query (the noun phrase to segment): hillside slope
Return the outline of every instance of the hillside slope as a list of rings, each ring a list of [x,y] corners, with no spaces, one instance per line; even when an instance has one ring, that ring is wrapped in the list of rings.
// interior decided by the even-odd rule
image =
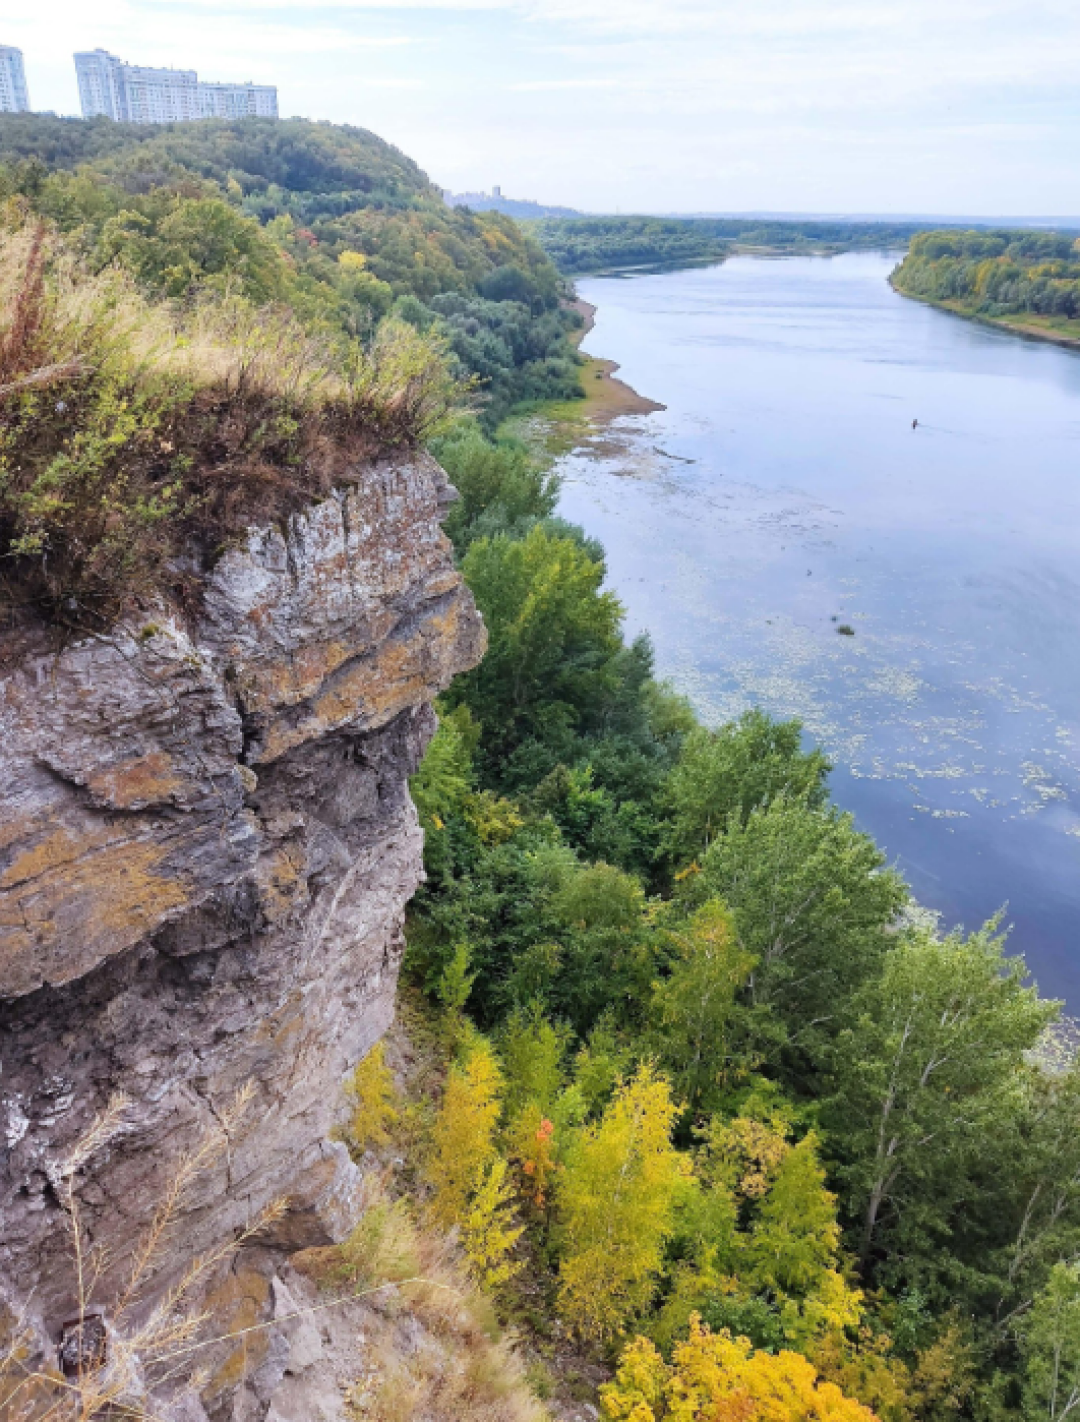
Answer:
[[[565,306],[563,281],[536,242],[506,216],[449,208],[418,166],[386,142],[361,129],[296,120],[209,120],[198,124],[149,126],[21,114],[0,116],[0,197],[49,218],[76,243],[94,267],[116,262],[132,271],[148,294],[186,300],[207,287],[242,295],[256,303],[285,303],[311,327],[335,338],[368,340],[380,320],[393,310],[419,329],[442,337],[477,385],[487,420],[493,424],[516,402],[545,398],[573,398],[580,394],[576,357],[565,339],[580,319]]]

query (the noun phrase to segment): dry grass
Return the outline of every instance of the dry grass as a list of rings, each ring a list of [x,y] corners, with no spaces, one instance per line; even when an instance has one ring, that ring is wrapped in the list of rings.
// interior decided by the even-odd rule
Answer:
[[[293,1256],[293,1264],[340,1298],[364,1297],[380,1319],[378,1326],[364,1325],[370,1341],[364,1373],[349,1390],[350,1412],[371,1422],[403,1422],[422,1417],[427,1422],[544,1422],[547,1414],[530,1389],[524,1365],[511,1340],[501,1332],[490,1301],[475,1287],[454,1239],[419,1222],[408,1201],[391,1197],[387,1180],[371,1182],[368,1209],[343,1245]]]
[[[179,1280],[162,1294],[158,1280],[184,1203],[196,1181],[218,1161],[251,1102],[245,1090],[219,1115],[214,1125],[175,1165],[152,1217],[124,1269],[121,1283],[105,1292],[101,1281],[118,1273],[100,1246],[90,1244],[78,1193],[90,1164],[124,1128],[129,1108],[125,1099],[115,1098],[88,1129],[57,1173],[57,1186],[71,1243],[73,1293],[80,1303],[58,1350],[64,1368],[43,1365],[31,1330],[18,1320],[1,1320],[7,1343],[0,1343],[0,1417],[5,1422],[89,1422],[104,1417],[156,1422],[154,1398],[207,1388],[212,1376],[201,1362],[287,1321],[279,1316],[228,1328],[201,1300],[234,1253],[283,1213],[283,1202],[262,1211],[244,1231],[191,1262]],[[310,1299],[295,1316],[310,1318],[343,1315],[344,1366],[336,1376],[356,1379],[345,1391],[349,1415],[370,1422],[545,1422],[549,1415],[536,1397],[514,1339],[501,1329],[491,1300],[478,1289],[456,1238],[428,1224],[414,1202],[394,1194],[391,1170],[367,1176],[367,1208],[342,1245],[292,1254],[289,1264],[320,1287],[323,1297]]]
[[[0,1358],[0,1414],[6,1422],[90,1422],[101,1417],[154,1420],[151,1393],[177,1383],[197,1389],[203,1381],[195,1357],[214,1342],[211,1316],[196,1304],[201,1287],[236,1251],[284,1214],[285,1202],[275,1202],[258,1213],[244,1230],[191,1261],[179,1279],[152,1303],[146,1300],[184,1201],[195,1181],[216,1163],[227,1149],[229,1138],[250,1105],[251,1093],[242,1090],[195,1146],[178,1162],[146,1231],[134,1251],[120,1288],[104,1299],[99,1285],[111,1261],[102,1245],[90,1242],[81,1214],[79,1187],[86,1166],[123,1128],[130,1103],[116,1096],[85,1132],[58,1171],[56,1183],[71,1246],[76,1311],[60,1342],[56,1369],[35,1363],[33,1334],[20,1319],[9,1328],[9,1343]]]
[[[99,627],[183,577],[194,550],[204,559],[252,521],[273,522],[328,492],[360,461],[421,444],[466,396],[439,344],[399,321],[383,322],[370,346],[326,342],[306,332],[287,311],[254,308],[238,299],[206,299],[185,310],[144,301],[127,275],[115,269],[92,275],[39,223],[0,236],[0,593],[10,605],[34,607],[64,625]]]

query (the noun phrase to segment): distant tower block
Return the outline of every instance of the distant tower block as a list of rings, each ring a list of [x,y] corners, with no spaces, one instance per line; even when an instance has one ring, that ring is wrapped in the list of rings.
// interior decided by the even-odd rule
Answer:
[[[0,45],[0,112],[30,112],[30,104],[22,51],[18,48],[13,46]]]
[[[492,189],[492,199],[501,199],[502,195],[501,185],[494,185]]]
[[[151,123],[184,122],[202,118],[278,117],[277,89],[273,86],[248,83],[222,83],[200,82],[195,71],[133,66],[100,49],[74,55],[84,118],[104,115],[120,122]]]

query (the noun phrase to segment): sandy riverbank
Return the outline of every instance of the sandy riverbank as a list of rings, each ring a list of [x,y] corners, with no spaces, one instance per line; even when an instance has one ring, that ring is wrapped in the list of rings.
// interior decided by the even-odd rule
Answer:
[[[617,378],[616,373],[620,368],[617,362],[591,356],[582,351],[587,363],[582,371],[582,380],[586,395],[579,414],[591,423],[603,425],[621,416],[647,414],[666,409],[664,405],[641,395],[625,382]],[[580,348],[595,325],[596,307],[579,298],[573,304],[573,308],[580,312],[584,319],[584,326],[575,338],[575,344]]]

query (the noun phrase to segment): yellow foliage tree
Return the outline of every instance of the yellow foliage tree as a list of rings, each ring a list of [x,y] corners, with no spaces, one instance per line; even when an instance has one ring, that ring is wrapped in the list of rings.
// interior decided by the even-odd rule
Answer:
[[[841,1233],[836,1214],[836,1198],[826,1187],[817,1134],[810,1132],[794,1145],[787,1139],[790,1128],[782,1113],[766,1109],[761,1117],[714,1118],[709,1126],[699,1164],[704,1199],[735,1199],[743,1226],[731,1234],[721,1211],[718,1258],[738,1285],[732,1297],[746,1290],[768,1299],[777,1311],[783,1339],[797,1349],[807,1351],[828,1333],[858,1327],[863,1313],[863,1295],[848,1285],[840,1270]],[[667,1322],[684,1321],[690,1304],[703,1310],[707,1294],[716,1292],[705,1273],[696,1300],[693,1294],[693,1271],[683,1271],[676,1307],[667,1307]],[[700,1243],[711,1242],[705,1230]]]
[[[426,1174],[434,1189],[431,1208],[435,1221],[447,1228],[464,1223],[471,1197],[480,1184],[482,1174],[496,1158],[495,1131],[500,1109],[501,1076],[491,1045],[478,1035],[470,1042],[464,1061],[451,1067],[439,1113],[434,1124]]]
[[[556,1178],[556,1198],[559,1214],[560,1278],[559,1301],[563,1316],[583,1337],[604,1338],[620,1332],[629,1318],[646,1307],[654,1292],[665,1242],[672,1233],[678,1188],[688,1173],[688,1161],[672,1147],[670,1135],[679,1108],[672,1102],[669,1084],[646,1065],[616,1095],[599,1124],[585,1128],[568,1151],[564,1169]]]
[[[815,1343],[811,1353],[812,1360],[822,1375],[849,1394],[858,1395],[885,1422],[910,1422],[920,1410],[910,1368],[893,1351],[892,1340],[864,1321],[857,1330],[831,1330]],[[931,1407],[926,1415],[935,1415]]]
[[[781,1163],[790,1149],[787,1139],[789,1124],[781,1117],[761,1117],[744,1115],[730,1119],[714,1116],[704,1134],[706,1148],[706,1175],[709,1180],[721,1182],[744,1199],[755,1200],[765,1195]]]
[[[503,1284],[521,1268],[521,1262],[511,1260],[507,1257],[523,1231],[523,1227],[516,1225],[511,1202],[514,1194],[513,1187],[507,1179],[507,1162],[496,1156],[481,1172],[478,1184],[470,1198],[461,1222],[461,1236],[464,1249],[477,1274],[482,1287],[489,1290]]]
[[[691,1319],[689,1337],[675,1348],[670,1366],[649,1340],[639,1337],[624,1349],[615,1381],[600,1390],[605,1415],[614,1422],[876,1422],[873,1411],[845,1395],[832,1383],[820,1381],[813,1365],[802,1355],[784,1350],[777,1355],[754,1351],[746,1338],[732,1338],[728,1332],[714,1334],[695,1316]]]
[[[347,1143],[359,1152],[388,1144],[399,1121],[398,1096],[390,1069],[386,1064],[384,1043],[380,1040],[356,1067],[347,1080],[345,1089],[350,1108],[350,1116],[345,1131]]]

